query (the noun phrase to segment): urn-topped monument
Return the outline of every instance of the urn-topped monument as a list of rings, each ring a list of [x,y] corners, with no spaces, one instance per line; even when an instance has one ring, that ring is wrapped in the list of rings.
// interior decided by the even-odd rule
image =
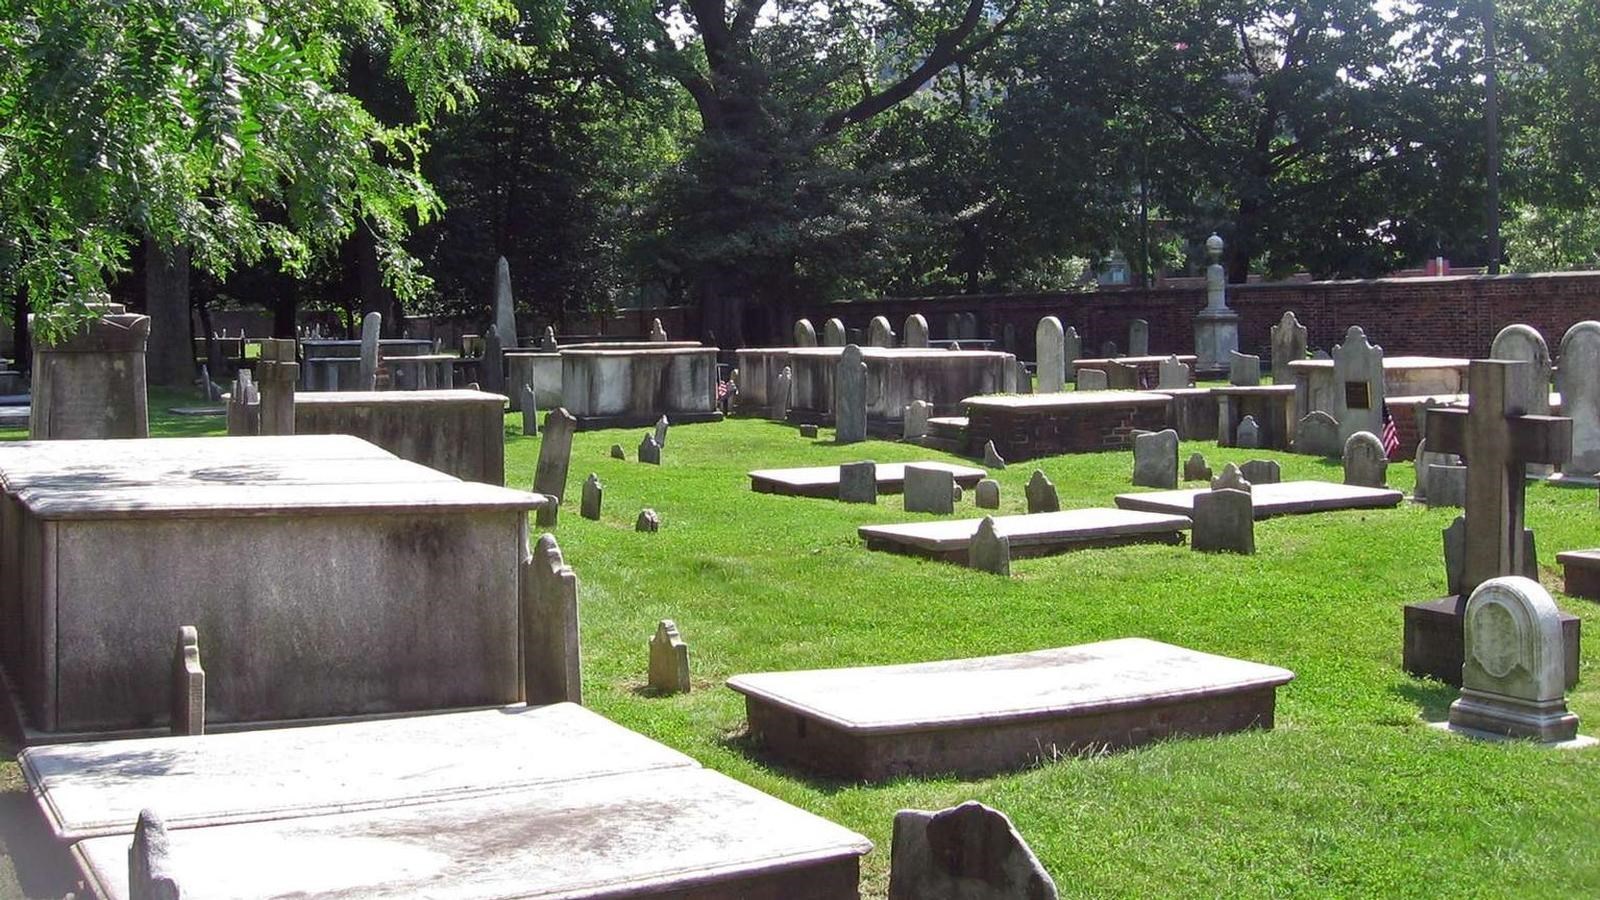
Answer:
[[[1207,305],[1194,318],[1197,372],[1217,372],[1226,368],[1231,353],[1238,350],[1239,314],[1229,308],[1226,303],[1226,272],[1220,261],[1224,245],[1219,235],[1214,234],[1206,240],[1207,255],[1211,261],[1206,272]]]

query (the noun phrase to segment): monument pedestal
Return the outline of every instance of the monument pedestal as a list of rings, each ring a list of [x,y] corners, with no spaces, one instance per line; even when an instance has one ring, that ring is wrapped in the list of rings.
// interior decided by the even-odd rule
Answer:
[[[1228,368],[1229,354],[1238,350],[1239,314],[1225,307],[1220,309],[1205,308],[1195,316],[1194,323],[1196,356],[1195,375],[1220,373]]]
[[[1421,677],[1432,677],[1453,686],[1460,686],[1464,656],[1463,622],[1465,598],[1451,595],[1439,599],[1408,604],[1404,609],[1403,668],[1407,673]],[[1571,689],[1577,682],[1581,619],[1566,613],[1560,613],[1566,688]]]

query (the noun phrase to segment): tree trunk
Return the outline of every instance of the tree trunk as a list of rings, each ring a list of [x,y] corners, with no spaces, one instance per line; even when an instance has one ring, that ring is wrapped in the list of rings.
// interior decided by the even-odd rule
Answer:
[[[148,236],[144,243],[145,265],[145,305],[151,324],[146,356],[148,384],[184,388],[191,384],[195,373],[192,332],[190,321],[190,277],[189,254],[186,247],[165,248]]]
[[[378,312],[383,316],[382,333],[387,336],[398,335],[400,323],[395,313],[396,305],[393,293],[383,283],[381,267],[377,252],[376,241],[369,228],[364,224],[357,228],[352,239],[355,243],[358,292],[361,304],[361,320],[370,312]]]
[[[292,285],[277,292],[272,308],[273,316],[273,337],[281,339],[292,339],[298,337],[296,326],[298,296]]]

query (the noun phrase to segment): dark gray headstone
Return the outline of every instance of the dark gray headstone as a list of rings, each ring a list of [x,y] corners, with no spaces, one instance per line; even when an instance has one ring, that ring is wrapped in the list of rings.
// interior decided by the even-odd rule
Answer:
[[[523,385],[521,391],[521,406],[520,410],[522,423],[522,429],[524,436],[535,436],[538,432],[538,411],[535,390],[529,385]]]
[[[1006,461],[999,455],[993,441],[990,440],[985,443],[984,450],[983,463],[985,467],[1003,469],[1006,467]]]
[[[1240,466],[1240,473],[1242,477],[1253,485],[1274,484],[1281,482],[1281,466],[1276,460],[1252,459]]]
[[[984,516],[968,545],[968,567],[1003,576],[1010,576],[1010,551],[1009,538],[997,532],[994,517]]]
[[[596,473],[591,473],[585,480],[582,487],[580,514],[583,518],[595,521],[600,520],[603,497],[603,486]]]
[[[974,502],[976,507],[986,509],[998,509],[1000,504],[1000,485],[997,480],[986,478],[979,481],[976,486]]]
[[[1025,488],[1028,513],[1060,512],[1060,502],[1054,485],[1042,470],[1036,469]]]
[[[1140,357],[1149,355],[1149,322],[1143,319],[1133,319],[1129,326],[1129,357]]]
[[[1328,413],[1319,410],[1311,412],[1297,423],[1294,441],[1294,448],[1296,453],[1326,457],[1334,457],[1342,454],[1343,444],[1339,437],[1339,425]]]
[[[1054,900],[1059,896],[1052,879],[1004,814],[974,801],[938,813],[904,809],[895,816],[890,865],[889,900]]]
[[[661,448],[653,434],[646,434],[638,447],[637,457],[639,462],[647,464],[661,465]]]
[[[554,527],[558,521],[559,505],[564,496],[570,464],[571,448],[577,420],[564,408],[558,408],[546,414],[533,486],[534,492],[551,496],[557,501],[540,508],[537,514],[537,524],[542,527]]]
[[[866,440],[867,396],[867,366],[863,360],[860,348],[852,343],[844,348],[836,367],[834,389],[834,412],[836,424],[836,442],[842,444],[859,442]]]
[[[635,523],[635,532],[652,533],[658,532],[661,524],[659,515],[652,509],[647,508],[641,511]]]
[[[1195,551],[1253,554],[1255,550],[1253,531],[1254,519],[1251,494],[1246,491],[1228,488],[1221,488],[1194,495],[1194,522],[1191,534],[1191,546]]]
[[[904,480],[903,491],[904,507],[907,512],[921,512],[941,514],[953,513],[956,484],[953,473],[948,469],[909,464],[904,467]]]
[[[876,504],[877,498],[876,464],[872,460],[844,464],[840,465],[839,498],[842,502]]]
[[[1241,420],[1236,432],[1235,445],[1240,448],[1254,449],[1260,447],[1260,428],[1254,417],[1246,414]]]
[[[1212,470],[1202,453],[1194,452],[1185,463],[1183,474],[1184,481],[1202,481],[1209,482],[1213,476]]]
[[[1176,430],[1167,429],[1159,432],[1147,432],[1136,434],[1133,441],[1134,463],[1132,483],[1136,486],[1173,489],[1178,485],[1178,452],[1179,440]]]

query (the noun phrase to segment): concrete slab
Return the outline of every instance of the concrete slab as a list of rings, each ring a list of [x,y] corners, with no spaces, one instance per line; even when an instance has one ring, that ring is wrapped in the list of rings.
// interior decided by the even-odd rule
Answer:
[[[748,473],[753,492],[837,499],[840,478],[840,466],[820,466],[784,469],[759,470]],[[877,463],[876,468],[877,489],[880,494],[887,493],[894,494],[903,492],[905,463]],[[984,469],[934,461],[913,463],[917,465],[950,471],[963,488],[972,488],[988,474]]]
[[[953,773],[978,777],[1065,753],[1132,747],[1174,735],[1204,735],[1272,725],[1276,687],[1294,678],[1289,670],[1199,652],[1139,637],[1008,655],[905,665],[740,675],[728,680],[729,687],[745,696],[750,727],[772,753],[791,763],[835,775],[871,780],[911,774]]]
[[[995,517],[996,533],[1009,539],[1012,558],[1049,555],[1090,547],[1153,542],[1177,543],[1192,523],[1186,516],[1114,509],[1081,509],[1064,511]],[[869,549],[964,563],[971,540],[982,519],[961,519],[859,527],[858,532]]]
[[[1255,518],[1260,519],[1278,515],[1304,514],[1349,509],[1391,508],[1398,505],[1403,498],[1401,491],[1371,488],[1317,481],[1291,481],[1253,486],[1252,501]],[[1115,502],[1119,508],[1177,515],[1192,515],[1195,496],[1208,490],[1204,488],[1116,495]]]

